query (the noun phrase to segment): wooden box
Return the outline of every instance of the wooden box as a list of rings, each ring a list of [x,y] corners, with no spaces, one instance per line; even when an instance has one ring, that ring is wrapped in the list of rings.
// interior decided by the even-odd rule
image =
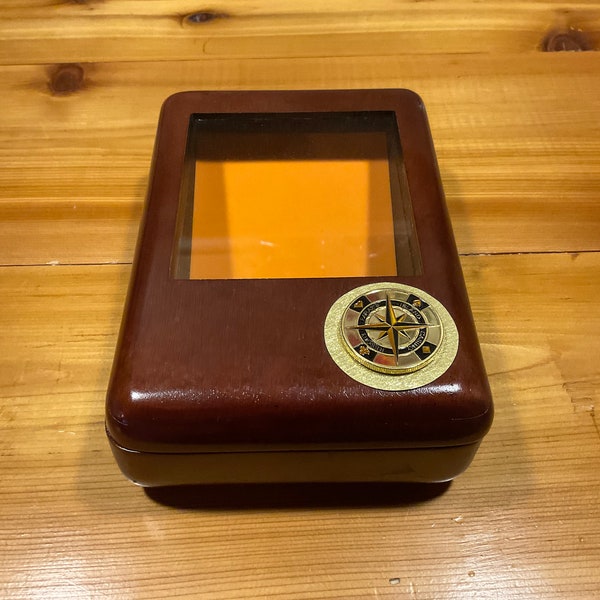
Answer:
[[[445,481],[465,470],[492,421],[492,402],[446,208],[423,104],[419,97],[407,90],[347,90],[343,91],[193,92],[176,94],[165,101],[160,118],[145,212],[107,398],[106,427],[113,452],[126,477],[144,486],[203,483],[338,481]]]

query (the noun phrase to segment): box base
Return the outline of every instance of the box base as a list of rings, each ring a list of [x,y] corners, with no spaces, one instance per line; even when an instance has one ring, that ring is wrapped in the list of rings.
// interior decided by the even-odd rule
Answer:
[[[201,484],[355,482],[440,482],[449,481],[461,473],[470,465],[480,442],[466,445],[436,448],[331,450],[287,451],[221,452],[189,453],[158,453],[133,451],[120,446],[111,439],[111,448],[119,466],[126,477],[136,484],[146,487]]]

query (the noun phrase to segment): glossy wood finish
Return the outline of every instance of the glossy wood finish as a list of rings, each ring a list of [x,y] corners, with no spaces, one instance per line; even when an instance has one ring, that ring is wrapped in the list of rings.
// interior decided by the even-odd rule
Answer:
[[[491,424],[493,407],[446,210],[422,100],[407,90],[354,90],[342,92],[329,91],[184,93],[170,97],[162,108],[147,206],[124,323],[107,400],[107,427],[113,439],[125,449],[161,452],[212,450],[231,451],[244,444],[259,450],[305,444],[314,449],[342,443],[347,450],[357,445],[369,449],[383,443],[396,448],[452,446],[479,442]],[[397,122],[423,268],[419,275],[393,277],[231,280],[180,280],[170,276],[187,134],[192,113],[311,113],[325,109],[332,112],[393,111]],[[432,294],[450,311],[459,331],[459,352],[450,369],[430,385],[402,392],[383,392],[355,382],[339,369],[326,350],[323,332],[326,314],[337,298],[360,285],[380,281],[406,283]],[[198,473],[197,483],[205,481]]]
[[[1,326],[0,397],[2,485],[0,595],[10,598],[77,598],[81,597],[255,599],[360,598],[590,600],[598,597],[600,550],[600,437],[598,433],[600,249],[599,53],[541,51],[550,32],[562,32],[565,45],[583,38],[598,48],[598,2],[422,2],[304,3],[302,12],[292,3],[228,3],[230,18],[197,19],[188,26],[181,17],[200,10],[191,2],[24,2],[1,2],[0,72],[3,94],[0,134],[0,261]],[[170,93],[193,89],[403,87],[418,90],[426,103],[472,307],[496,404],[496,420],[470,469],[447,488],[239,489],[149,495],[125,482],[114,463],[103,430],[104,400],[147,180],[159,106]],[[200,51],[205,48],[229,53],[212,57]]]

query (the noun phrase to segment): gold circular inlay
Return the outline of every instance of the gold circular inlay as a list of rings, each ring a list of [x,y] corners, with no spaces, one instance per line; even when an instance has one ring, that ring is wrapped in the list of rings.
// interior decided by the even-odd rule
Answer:
[[[453,362],[458,349],[458,333],[454,321],[442,304],[424,291],[407,285],[392,283],[379,283],[359,287],[345,294],[334,303],[330,310],[325,323],[325,341],[330,354],[338,366],[352,378],[364,384],[378,389],[393,390],[413,389],[431,382],[445,372]]]

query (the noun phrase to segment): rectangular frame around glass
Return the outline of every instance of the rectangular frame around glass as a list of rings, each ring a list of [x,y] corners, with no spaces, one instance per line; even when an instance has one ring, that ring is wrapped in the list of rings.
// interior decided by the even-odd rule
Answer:
[[[418,275],[422,272],[421,258],[396,121],[394,112],[364,111],[360,112],[320,113],[193,114],[190,118],[170,275],[177,279],[233,279],[343,277],[386,277]]]

